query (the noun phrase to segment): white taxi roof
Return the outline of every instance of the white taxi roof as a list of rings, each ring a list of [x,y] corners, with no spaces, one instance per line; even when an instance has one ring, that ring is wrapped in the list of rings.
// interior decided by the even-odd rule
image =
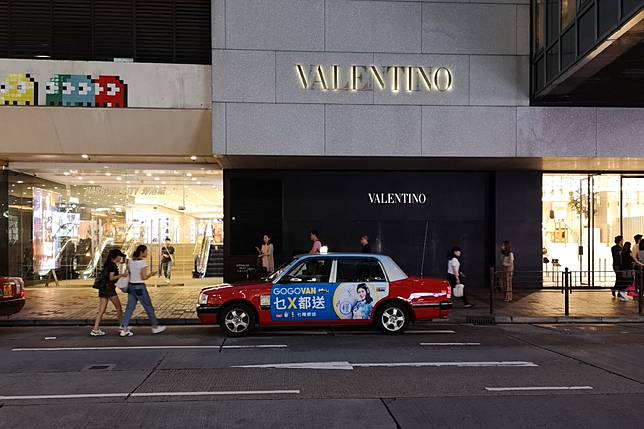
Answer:
[[[306,254],[299,257],[296,259],[302,259],[308,257],[355,257],[359,258],[363,257],[375,258],[381,263],[386,272],[389,281],[394,281],[403,280],[409,277],[405,273],[392,258],[386,255],[369,253],[336,253],[328,252],[330,253],[312,254]]]

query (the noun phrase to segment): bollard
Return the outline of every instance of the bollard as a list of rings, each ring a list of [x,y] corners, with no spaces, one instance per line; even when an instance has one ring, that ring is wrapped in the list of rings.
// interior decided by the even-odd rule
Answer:
[[[489,302],[489,311],[490,315],[494,315],[494,302],[495,280],[495,269],[494,267],[490,267],[490,281]]]
[[[570,282],[569,284],[570,274],[569,270],[566,266],[564,273],[564,292],[565,300],[564,298],[565,312],[565,316],[569,318],[569,294]]]
[[[642,292],[644,281],[644,271],[641,266],[639,272],[640,270],[639,280],[637,283],[637,314],[642,315],[642,306],[644,305],[644,301],[642,301]]]

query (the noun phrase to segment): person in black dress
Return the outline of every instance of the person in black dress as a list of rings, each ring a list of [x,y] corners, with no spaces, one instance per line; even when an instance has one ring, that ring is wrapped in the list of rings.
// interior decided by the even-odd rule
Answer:
[[[116,283],[119,278],[128,277],[127,273],[121,274],[119,270],[118,265],[124,261],[125,256],[119,249],[111,249],[108,254],[103,269],[99,275],[104,277],[101,287],[98,291],[99,299],[99,307],[94,326],[90,333],[91,336],[102,336],[106,333],[100,329],[100,323],[108,305],[108,301],[112,303],[117,313],[119,323],[121,323],[123,318],[121,303],[116,291]]]

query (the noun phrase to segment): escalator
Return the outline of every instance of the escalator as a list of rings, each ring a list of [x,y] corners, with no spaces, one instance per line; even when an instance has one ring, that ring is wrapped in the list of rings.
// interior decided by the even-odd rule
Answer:
[[[206,268],[204,275],[204,277],[223,277],[224,265],[224,260],[223,247],[211,244],[209,249]]]

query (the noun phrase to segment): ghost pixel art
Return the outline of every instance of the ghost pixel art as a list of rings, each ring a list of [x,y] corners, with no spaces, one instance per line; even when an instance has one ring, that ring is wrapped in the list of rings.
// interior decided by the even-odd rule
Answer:
[[[90,75],[70,75],[69,81],[63,83],[63,106],[86,107],[91,107],[95,106],[95,82]],[[70,85],[66,86],[67,82]]]
[[[95,106],[98,107],[119,108],[123,108],[127,107],[127,84],[118,76],[100,75],[96,81],[96,90]]]
[[[19,73],[11,74],[4,80],[0,81],[0,105],[27,106],[37,105],[38,98],[37,93],[38,85],[34,78],[29,74]]]
[[[63,82],[70,82],[71,75],[65,74],[55,74],[49,81],[46,85],[45,91],[46,93],[46,106],[63,106]]]

